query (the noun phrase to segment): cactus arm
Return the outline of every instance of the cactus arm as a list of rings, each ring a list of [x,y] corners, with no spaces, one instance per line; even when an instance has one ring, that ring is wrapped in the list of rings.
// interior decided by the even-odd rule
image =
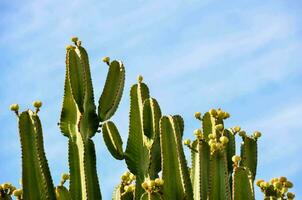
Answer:
[[[209,181],[209,166],[210,154],[210,150],[209,146],[207,142],[200,140],[202,141],[195,140],[192,144],[192,148],[196,150],[196,151],[191,150],[192,164],[191,176],[192,184],[193,188],[194,200],[207,200]],[[195,152],[197,151],[198,153]]]
[[[115,112],[120,102],[123,91],[125,79],[125,71],[124,67],[122,63],[118,61],[112,61],[109,66],[109,69],[107,77],[102,94],[99,100],[98,114],[99,116],[100,121],[104,121],[110,118]]]
[[[210,157],[210,162],[209,191],[209,200],[213,200],[222,199],[229,200],[231,199],[229,181],[227,165],[227,161],[226,154],[227,153],[218,151],[213,153]]]
[[[148,98],[150,99],[146,99],[143,104],[143,124],[144,134],[149,138],[154,139],[157,134],[159,134],[159,122],[161,115],[161,111],[158,102],[153,98]]]
[[[55,194],[53,189],[54,187],[50,171],[48,165],[48,161],[47,161],[44,149],[44,145],[41,121],[40,120],[37,114],[33,114],[32,116],[32,120],[35,127],[36,133],[37,134],[36,137],[38,156],[40,163],[40,167],[42,172],[43,178],[44,184],[43,182],[46,198],[49,199],[55,199]]]
[[[235,154],[236,148],[235,140],[235,136],[232,132],[227,129],[225,129],[224,132],[225,136],[228,137],[229,140],[226,147],[227,159],[228,166],[228,170],[229,174],[232,174],[233,170],[233,163],[232,158]]]
[[[19,117],[19,129],[20,137],[22,152],[22,169],[23,191],[23,195],[24,199],[28,199],[55,200],[54,187],[50,175],[47,162],[44,151],[43,144],[43,139],[41,126],[37,115],[31,111],[27,110],[29,111],[22,112]]]
[[[204,139],[207,141],[208,141],[208,135],[212,133],[214,133],[215,129],[215,118],[212,117],[209,112],[206,112],[203,117],[202,119],[202,123]]]
[[[160,150],[159,129],[159,122],[161,115],[161,111],[158,103],[155,99],[151,98],[144,100],[143,109],[143,124],[144,134],[149,138],[152,140],[152,145],[149,152],[150,162],[149,171],[149,175],[151,179],[154,179],[158,177],[158,174],[161,170],[161,155]]]
[[[61,131],[64,136],[72,138],[72,137],[76,137],[77,129],[77,123],[80,117],[80,113],[79,113],[73,98],[71,91],[70,84],[68,80],[69,74],[67,67],[66,69],[66,74],[64,87],[64,91],[63,104],[60,119],[60,123],[59,123]]]
[[[233,200],[243,200],[241,199],[248,200],[254,200],[253,190],[252,181],[249,177],[250,177],[250,171],[246,168],[240,167],[236,167],[235,169],[234,167],[233,184]]]
[[[146,85],[142,83],[139,83],[132,86],[130,93],[130,98],[129,133],[125,155],[125,159],[128,167],[131,172],[136,175],[143,176],[148,168],[149,164],[148,159],[148,151],[144,143],[142,121],[142,117],[141,117],[143,101],[149,97],[149,91]]]
[[[165,199],[173,199],[177,200],[188,199],[193,199],[192,188],[187,167],[185,161],[184,153],[182,148],[181,139],[181,135],[178,123],[176,119],[171,116],[163,116],[160,121],[160,138],[161,142],[162,164],[162,175],[165,182],[163,189],[163,195]]]
[[[122,148],[123,143],[120,135],[114,123],[110,121],[108,121],[104,123],[102,127],[102,132],[105,143],[109,151],[113,157],[119,160],[120,160],[124,159],[123,146]]]
[[[241,146],[241,155],[242,161],[240,162],[240,166],[244,166],[248,168],[251,172],[253,181],[254,181],[256,175],[257,163],[257,140],[251,137],[245,136],[243,138],[243,142]]]
[[[74,99],[80,112],[83,113],[84,111],[83,104],[84,106],[85,88],[85,81],[84,72],[85,72],[82,66],[81,60],[77,52],[75,47],[72,47],[67,49],[66,60],[66,64],[68,72],[68,77],[70,84],[71,92]]]
[[[184,129],[184,122],[183,118],[179,115],[174,115],[173,118],[177,121],[178,125],[179,128],[181,133],[181,137],[183,137]]]
[[[55,188],[56,196],[56,200],[71,200],[71,197],[69,192],[67,188],[63,186],[58,186]]]

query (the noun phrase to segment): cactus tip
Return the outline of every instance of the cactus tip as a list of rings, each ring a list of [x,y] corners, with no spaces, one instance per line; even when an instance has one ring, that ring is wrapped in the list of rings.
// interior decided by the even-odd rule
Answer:
[[[66,50],[71,50],[75,48],[75,47],[71,45],[67,45],[66,48]]]

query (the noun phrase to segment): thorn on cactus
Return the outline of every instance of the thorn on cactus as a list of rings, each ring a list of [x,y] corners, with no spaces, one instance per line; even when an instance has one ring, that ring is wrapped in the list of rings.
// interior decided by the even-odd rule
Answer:
[[[106,56],[108,57],[103,57],[102,60],[104,62],[108,65],[110,65],[110,57]]]

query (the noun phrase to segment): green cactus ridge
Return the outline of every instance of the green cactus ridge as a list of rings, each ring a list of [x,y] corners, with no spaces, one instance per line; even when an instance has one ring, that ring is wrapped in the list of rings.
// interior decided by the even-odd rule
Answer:
[[[34,111],[28,110],[19,113],[19,104],[12,104],[9,109],[17,115],[21,147],[22,163],[22,178],[20,182],[22,188],[18,189],[9,183],[0,184],[0,200],[12,200],[14,195],[17,200],[101,200],[102,198],[97,171],[96,154],[93,139],[97,132],[101,132],[105,145],[112,156],[118,160],[124,160],[129,171],[124,173],[112,194],[112,200],[255,200],[254,184],[257,171],[258,141],[262,134],[258,130],[250,136],[239,126],[228,129],[225,125],[225,120],[230,118],[230,114],[220,109],[211,109],[203,114],[196,112],[194,116],[200,124],[194,132],[194,139],[187,139],[183,141],[183,136],[186,131],[183,118],[179,115],[163,115],[158,101],[150,95],[149,88],[143,81],[143,77],[139,75],[136,83],[130,88],[129,130],[125,150],[123,146],[123,141],[118,128],[118,119],[111,120],[119,106],[123,93],[125,81],[125,68],[123,62],[104,57],[103,61],[108,68],[106,80],[97,105],[95,104],[94,93],[90,70],[88,54],[77,37],[72,37],[73,45],[68,45],[66,49],[66,65],[63,100],[59,126],[61,132],[68,140],[68,154],[69,174],[63,174],[59,186],[54,186],[45,153],[44,149],[42,127],[38,114],[42,105],[42,101],[33,101]],[[273,178],[269,181],[259,180],[255,183],[264,195],[264,199],[279,200],[291,200],[295,198],[295,194],[289,191],[294,185],[285,177]],[[188,147],[191,154],[190,168],[186,158],[183,146]],[[240,156],[236,155],[236,137],[241,137]],[[64,185],[68,180],[70,185]]]

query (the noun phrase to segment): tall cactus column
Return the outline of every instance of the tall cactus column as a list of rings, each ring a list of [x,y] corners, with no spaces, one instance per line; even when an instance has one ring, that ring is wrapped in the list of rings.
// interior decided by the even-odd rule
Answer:
[[[64,96],[60,122],[61,133],[68,137],[70,178],[70,193],[73,200],[90,200],[101,199],[101,194],[98,181],[96,166],[95,146],[91,138],[94,136],[98,129],[100,123],[110,118],[116,110],[120,101],[123,90],[125,75],[125,71],[122,63],[117,61],[110,62],[106,57],[106,62],[109,66],[109,70],[103,92],[99,101],[98,116],[96,113],[96,107],[94,101],[93,89],[87,52],[81,45],[77,38],[72,39],[76,46],[68,46],[66,56],[66,73],[64,91]]]

